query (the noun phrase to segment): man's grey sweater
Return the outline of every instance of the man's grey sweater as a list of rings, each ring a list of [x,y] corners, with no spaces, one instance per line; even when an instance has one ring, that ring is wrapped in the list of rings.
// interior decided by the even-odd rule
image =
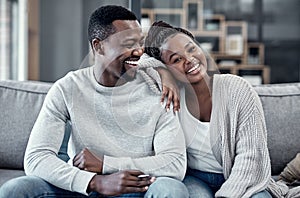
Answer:
[[[74,191],[85,194],[89,183],[95,173],[81,170],[59,159],[57,155],[64,136],[65,124],[69,119],[72,125],[72,130],[68,148],[68,153],[71,159],[84,148],[88,148],[96,155],[103,158],[103,175],[127,169],[137,169],[154,176],[167,176],[183,180],[186,168],[186,156],[184,136],[177,117],[172,111],[166,112],[164,108],[160,103],[160,94],[153,94],[137,72],[136,79],[121,86],[113,87],[105,87],[98,84],[93,75],[93,66],[70,73],[55,83],[49,91],[37,120],[32,130],[25,155],[24,163],[26,174],[40,177],[56,186],[70,191]]]

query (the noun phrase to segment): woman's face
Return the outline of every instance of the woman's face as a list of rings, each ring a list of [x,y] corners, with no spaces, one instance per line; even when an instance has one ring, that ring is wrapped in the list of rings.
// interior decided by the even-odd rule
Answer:
[[[207,63],[206,58],[203,52],[199,46],[188,36],[182,33],[178,33],[178,34],[170,36],[161,47],[161,51],[162,53],[161,58],[167,66],[170,71],[174,76],[178,80],[185,83],[191,83],[191,84],[200,82],[206,74],[207,67]]]

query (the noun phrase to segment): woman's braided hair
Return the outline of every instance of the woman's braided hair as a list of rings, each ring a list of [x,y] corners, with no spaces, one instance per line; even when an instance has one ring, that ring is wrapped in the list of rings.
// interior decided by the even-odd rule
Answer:
[[[184,29],[179,27],[174,27],[167,23],[162,21],[158,21],[153,23],[148,32],[148,34],[145,40],[145,51],[148,55],[153,57],[161,61],[162,61],[161,57],[161,53],[160,49],[161,45],[165,42],[167,38],[178,33],[183,33],[190,37],[191,39],[195,40],[194,36],[187,30]]]

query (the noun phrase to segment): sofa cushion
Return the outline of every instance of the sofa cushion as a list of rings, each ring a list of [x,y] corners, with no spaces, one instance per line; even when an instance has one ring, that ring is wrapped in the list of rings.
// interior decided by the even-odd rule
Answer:
[[[300,150],[300,143],[299,145],[300,137],[300,83],[290,83],[288,84],[278,84],[264,85],[256,86],[255,89],[260,97],[263,107],[265,115],[266,123],[268,134],[268,147],[269,149],[272,167],[272,175],[278,175],[283,170],[287,163],[293,159]]]
[[[16,170],[4,169],[0,169],[0,187],[7,181],[14,178],[22,176],[26,175],[24,174],[26,173],[22,170]]]
[[[2,168],[23,169],[23,161],[25,150],[27,143],[31,130],[40,110],[47,92],[51,86],[51,83],[34,82],[26,81],[28,82],[14,81],[1,81],[0,84],[0,133],[1,138],[0,151],[0,167]]]

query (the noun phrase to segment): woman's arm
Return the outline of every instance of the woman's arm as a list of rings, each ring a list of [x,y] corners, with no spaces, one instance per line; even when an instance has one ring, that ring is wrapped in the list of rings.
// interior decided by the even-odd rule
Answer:
[[[180,98],[179,89],[176,83],[174,78],[170,72],[166,69],[165,68],[157,67],[156,70],[159,74],[161,78],[162,88],[161,104],[162,103],[164,103],[165,98],[167,99],[165,108],[166,106],[167,112],[170,108],[170,105],[172,101],[173,103],[173,111],[175,112],[180,110]]]
[[[159,74],[161,81],[162,82],[157,82],[155,83],[162,84],[162,93],[161,102],[164,103],[165,99],[167,99],[165,108],[169,111],[171,103],[173,102],[173,110],[174,112],[179,111],[180,107],[180,100],[179,89],[176,83],[175,79],[172,75],[167,69],[165,65],[160,61],[146,54],[143,54],[139,61],[139,68],[145,70],[146,75],[151,76],[151,75],[147,69],[148,68],[152,68],[156,70]],[[155,78],[156,79],[151,78],[155,81],[159,80]]]

